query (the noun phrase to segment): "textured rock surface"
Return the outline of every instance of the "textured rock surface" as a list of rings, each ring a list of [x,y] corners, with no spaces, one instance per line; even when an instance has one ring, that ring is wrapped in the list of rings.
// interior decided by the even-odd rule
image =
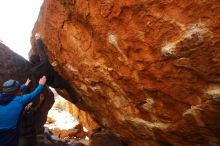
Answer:
[[[102,131],[97,131],[93,133],[90,139],[90,141],[89,146],[127,146],[127,144],[126,144],[117,137],[117,136],[106,130],[100,130]]]
[[[13,79],[17,80],[21,83],[25,83],[25,80],[26,82],[28,76],[28,72],[31,66],[30,65],[26,60],[17,54],[12,51],[6,46],[4,44],[0,43],[0,85],[2,85],[6,80]]]
[[[68,111],[78,120],[76,121],[80,121],[82,123],[83,127],[85,127],[88,131],[92,131],[92,130],[100,127],[99,124],[96,123],[91,116],[84,111],[80,110],[74,105],[70,103],[68,105]]]
[[[9,79],[13,79],[17,80],[21,83],[25,83],[28,77],[30,67],[31,67],[30,63],[20,56],[12,51],[7,47],[4,44],[0,43],[0,85]],[[43,103],[41,104],[40,104],[39,108],[35,113],[33,118],[35,122],[35,129],[39,134],[43,130],[43,126],[46,121],[47,117],[47,113],[51,107],[54,101],[52,92],[47,88],[44,91],[43,97],[42,95],[39,99],[41,100],[36,100],[34,103],[34,105],[38,105],[38,103]],[[30,142],[33,143],[33,141],[34,140],[30,139]],[[27,127],[26,126],[26,131],[31,131],[27,129]],[[22,135],[27,137],[29,135]],[[21,129],[22,132],[25,129]],[[27,134],[31,134],[33,133],[29,133]],[[33,128],[31,127],[30,127],[31,129]]]
[[[206,145],[220,143],[220,115],[220,84],[220,0],[201,0],[189,1],[181,0],[177,1],[171,0],[156,1],[150,0],[127,0],[125,1],[115,0],[45,0],[33,33],[40,31],[42,35],[51,63],[56,64],[55,69],[71,82],[78,90],[83,97],[88,108],[87,112],[101,125],[109,129],[120,136],[131,145],[137,146],[138,145],[173,145],[180,146],[201,144],[199,145]]]

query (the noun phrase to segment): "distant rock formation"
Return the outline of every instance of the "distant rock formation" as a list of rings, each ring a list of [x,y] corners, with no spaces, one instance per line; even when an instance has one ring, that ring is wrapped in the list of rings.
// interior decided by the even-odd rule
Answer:
[[[220,0],[189,1],[181,0],[176,1],[168,0],[159,1],[147,0],[128,0],[124,1],[116,0],[45,0],[33,32],[41,32],[50,61],[54,64],[55,69],[74,86],[75,86],[88,108],[87,112],[97,123],[106,128],[119,135],[131,146],[150,146],[173,145],[177,146],[196,145],[205,146],[215,144],[220,144],[220,52]],[[34,50],[36,44],[32,41]]]

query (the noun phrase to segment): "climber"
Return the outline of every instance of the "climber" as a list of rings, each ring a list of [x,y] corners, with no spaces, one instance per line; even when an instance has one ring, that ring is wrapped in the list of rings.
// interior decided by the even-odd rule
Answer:
[[[18,142],[19,129],[19,125],[22,112],[27,105],[32,101],[37,98],[37,97],[41,92],[46,82],[46,78],[44,75],[39,81],[39,85],[35,89],[34,91],[28,94],[20,95],[21,96],[18,95],[19,89],[24,90],[26,86],[31,82],[28,79],[25,85],[20,86],[19,82],[14,80],[9,80],[4,83],[3,82],[2,90],[2,94],[0,94],[0,145],[3,146],[17,146]]]
[[[35,36],[37,43],[39,55],[34,55],[30,56],[30,62],[31,62],[33,66],[31,70],[32,77],[33,75],[37,80],[40,76],[44,75],[47,77],[47,81],[46,84],[54,88],[65,89],[69,95],[69,98],[70,96],[72,102],[79,107],[81,102],[82,101],[77,98],[75,89],[71,87],[69,83],[54,70],[48,59],[48,56],[46,55],[41,37],[39,33],[36,33]]]

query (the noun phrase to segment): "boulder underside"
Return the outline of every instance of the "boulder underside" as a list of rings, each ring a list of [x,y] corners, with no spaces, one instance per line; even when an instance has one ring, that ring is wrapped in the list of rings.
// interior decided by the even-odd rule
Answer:
[[[126,1],[114,0],[45,0],[33,32],[40,32],[51,62],[56,70],[72,84],[78,91],[85,103],[88,110],[86,111],[97,123],[118,135],[130,145],[137,146],[174,145],[178,146],[220,144],[220,46],[220,0],[189,1],[181,0],[177,1],[171,0],[155,1],[137,0],[126,0]],[[35,50],[35,44],[33,41],[33,47]]]

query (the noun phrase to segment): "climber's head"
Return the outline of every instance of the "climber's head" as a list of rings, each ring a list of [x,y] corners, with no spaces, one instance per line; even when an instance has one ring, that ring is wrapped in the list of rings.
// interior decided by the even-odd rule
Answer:
[[[18,81],[10,79],[10,80],[7,81],[3,83],[2,88],[2,92],[6,94],[15,94],[19,91],[20,85]]]
[[[39,55],[31,55],[30,57],[30,61],[32,64],[36,64],[41,61],[40,60],[40,59]]]

